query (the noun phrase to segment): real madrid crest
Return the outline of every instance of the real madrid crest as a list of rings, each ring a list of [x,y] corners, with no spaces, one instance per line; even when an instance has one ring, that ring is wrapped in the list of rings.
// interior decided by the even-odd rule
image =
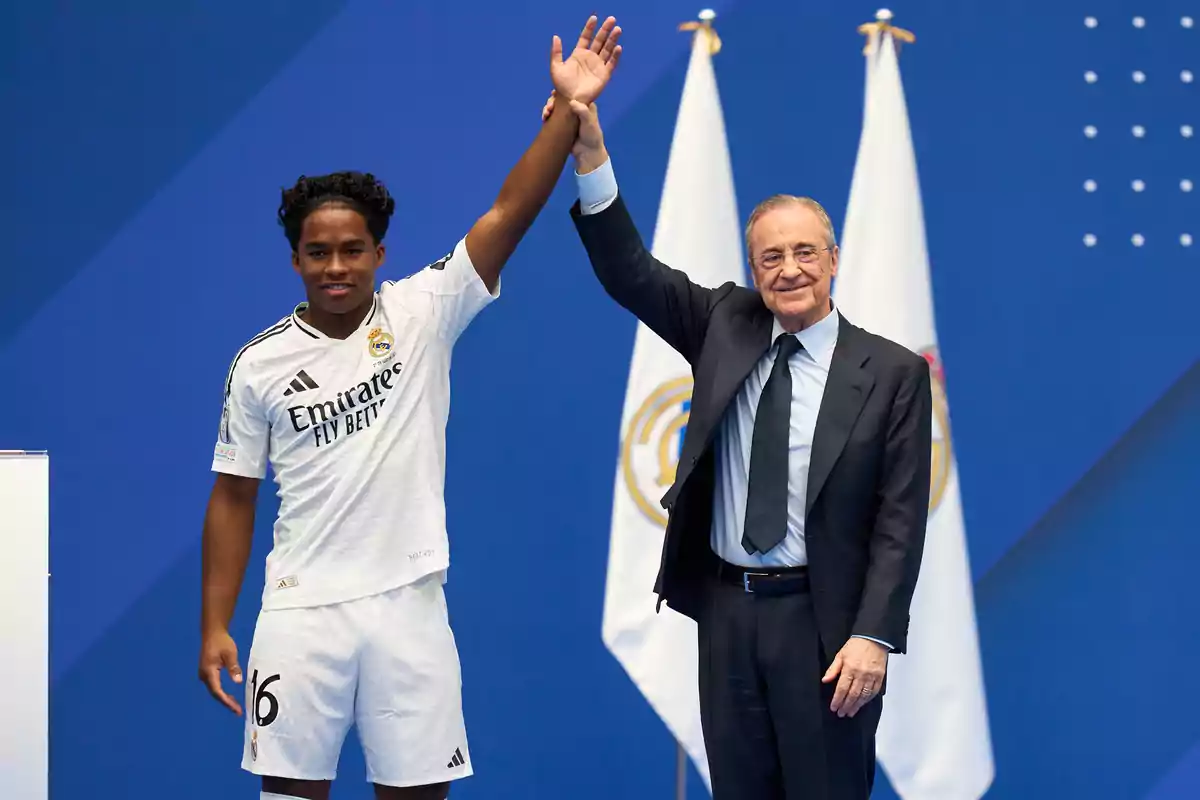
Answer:
[[[377,358],[381,358],[389,354],[392,350],[394,339],[389,333],[385,332],[377,326],[368,333],[368,350],[372,357]]]
[[[655,524],[665,527],[668,519],[656,500],[675,482],[677,464],[684,435],[689,418],[693,384],[692,377],[686,376],[667,381],[654,388],[632,416],[624,433],[621,451],[621,471],[629,494],[640,511]]]
[[[918,352],[929,363],[933,412],[931,475],[929,510],[931,515],[940,503],[949,481],[953,463],[953,457],[947,399],[945,385],[944,369],[936,346],[929,346]]]

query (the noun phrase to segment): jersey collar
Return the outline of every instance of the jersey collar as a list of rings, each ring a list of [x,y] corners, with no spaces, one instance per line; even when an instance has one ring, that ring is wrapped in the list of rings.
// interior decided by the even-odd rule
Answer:
[[[300,315],[310,304],[306,301],[302,301],[295,306],[291,316],[293,322],[301,332],[318,339],[329,339],[323,333],[304,322]],[[373,322],[377,313],[379,300],[378,293],[374,293],[370,310],[357,330],[361,331],[369,327]]]

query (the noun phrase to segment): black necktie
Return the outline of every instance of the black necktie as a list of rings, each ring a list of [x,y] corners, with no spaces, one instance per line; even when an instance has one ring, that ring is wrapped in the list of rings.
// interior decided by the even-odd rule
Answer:
[[[779,347],[774,364],[759,401],[753,429],[745,522],[742,544],[748,554],[768,552],[785,538],[787,526],[789,437],[792,399],[792,384],[788,360],[803,347],[794,335],[784,333],[777,340]]]

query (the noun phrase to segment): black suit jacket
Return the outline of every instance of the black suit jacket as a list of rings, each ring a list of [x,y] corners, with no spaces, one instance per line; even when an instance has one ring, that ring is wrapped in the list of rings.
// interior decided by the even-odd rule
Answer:
[[[853,633],[885,640],[900,654],[906,651],[910,604],[922,556],[930,492],[932,401],[928,363],[913,352],[853,325],[842,318],[813,440],[806,506],[805,535],[816,620],[827,659],[837,652]],[[647,250],[620,196],[603,212],[582,216],[578,201],[570,211],[595,272],[607,293],[679,352],[692,366],[693,386],[689,419],[675,482],[662,500],[668,521],[655,592],[674,609],[696,620],[716,562],[710,544],[715,474],[714,438],[724,413],[750,371],[770,347],[773,317],[756,291],[729,282],[713,290],[694,284],[686,275],[657,261]]]

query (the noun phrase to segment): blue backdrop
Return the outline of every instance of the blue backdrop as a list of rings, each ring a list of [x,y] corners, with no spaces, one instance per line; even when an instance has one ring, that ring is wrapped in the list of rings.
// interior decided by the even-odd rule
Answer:
[[[588,13],[615,14],[625,30],[625,59],[601,107],[622,188],[645,236],[651,236],[690,40],[675,27],[700,11],[694,0],[615,0],[607,7],[548,0],[509,4],[425,1],[16,4],[1,76],[6,125],[5,291],[0,294],[0,445],[52,452],[52,780],[54,797],[253,797],[256,781],[240,772],[241,722],[211,700],[196,678],[200,531],[224,374],[238,345],[289,310],[302,292],[274,217],[279,188],[301,175],[354,167],[382,175],[399,199],[386,272],[397,278],[444,254],[486,207],[540,123],[551,34],[572,40]],[[1200,28],[1183,22],[1195,2],[915,0],[892,11],[918,38],[901,53],[923,188],[942,352],[948,371],[997,764],[991,798],[1185,798],[1200,794],[1200,709],[1191,668],[1200,656],[1197,593],[1188,586],[1199,560],[1200,416],[1200,241],[1200,204],[1184,180],[1200,181],[1199,86],[1180,73],[1200,70]],[[669,798],[673,786],[673,742],[599,640],[617,426],[635,323],[597,288],[566,212],[575,188],[567,177],[507,268],[504,298],[479,318],[460,343],[454,368],[447,497],[454,562],[448,592],[464,665],[466,708],[478,776],[455,789],[460,798]],[[777,190],[816,195],[841,222],[861,123],[863,63],[857,25],[873,18],[873,4],[727,0],[714,3],[725,48],[716,60],[741,210]],[[234,634],[246,658],[276,500],[267,489]],[[345,751],[336,797],[369,797],[354,739]]]

